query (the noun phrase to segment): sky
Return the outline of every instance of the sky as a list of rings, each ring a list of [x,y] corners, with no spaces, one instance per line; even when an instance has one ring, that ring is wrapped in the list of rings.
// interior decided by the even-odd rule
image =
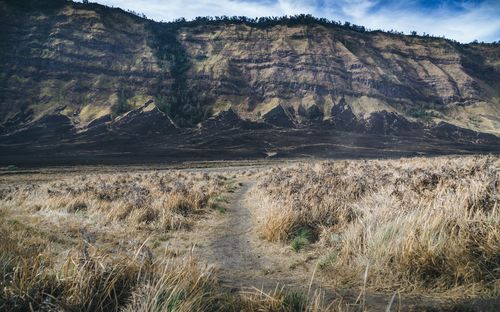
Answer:
[[[90,0],[94,2],[146,14],[147,17],[159,21],[169,21],[182,17],[189,19],[199,16],[246,16],[250,17],[294,15],[303,13],[342,22],[346,21],[372,29],[393,30],[409,33],[414,30],[421,34],[425,33],[438,36],[443,36],[465,43],[475,40],[487,42],[500,41],[500,0],[409,0],[403,1],[385,0]]]

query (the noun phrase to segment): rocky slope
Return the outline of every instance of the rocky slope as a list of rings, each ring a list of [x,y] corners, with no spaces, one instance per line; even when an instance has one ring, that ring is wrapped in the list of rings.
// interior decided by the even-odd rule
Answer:
[[[177,133],[215,132],[219,130],[322,129],[369,135],[415,137],[478,144],[497,144],[500,131],[500,44],[461,44],[443,39],[363,31],[359,28],[346,27],[305,16],[291,19],[252,21],[236,19],[218,20],[200,19],[194,22],[158,23],[122,11],[94,4],[80,4],[60,0],[28,1],[0,0],[0,125],[0,142],[26,142],[30,140],[97,140],[111,134],[145,137]]]

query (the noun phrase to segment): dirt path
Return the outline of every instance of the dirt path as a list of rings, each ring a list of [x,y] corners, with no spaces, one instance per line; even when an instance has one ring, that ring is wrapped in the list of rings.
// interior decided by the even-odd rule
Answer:
[[[269,292],[279,286],[290,290],[304,293],[310,291],[321,291],[327,302],[342,297],[345,301],[353,303],[350,310],[356,311],[358,306],[354,304],[359,293],[358,289],[338,291],[327,286],[327,282],[319,271],[315,272],[315,267],[318,259],[307,253],[296,253],[288,246],[270,243],[258,237],[256,220],[254,220],[251,211],[255,206],[248,194],[256,181],[243,179],[241,188],[234,193],[229,199],[224,213],[217,213],[212,217],[203,220],[196,224],[194,231],[180,231],[172,242],[181,242],[185,250],[190,249],[195,244],[194,253],[199,259],[214,267],[222,286],[238,291],[255,287]],[[424,309],[439,309],[444,303],[443,301],[415,296],[398,296],[392,311],[405,310],[420,311]],[[366,302],[369,311],[385,311],[392,294],[367,293]],[[174,249],[180,247],[173,244]]]
[[[263,265],[263,260],[262,256],[255,252],[252,247],[255,239],[253,227],[250,211],[245,203],[245,197],[252,185],[250,182],[246,182],[234,197],[225,214],[225,220],[220,223],[218,227],[213,229],[208,246],[208,250],[205,250],[207,260],[214,265],[219,271],[222,281],[232,286],[242,286],[241,284],[246,278],[254,276],[262,271]]]
[[[339,294],[333,289],[326,287],[321,277],[320,272],[314,273],[317,260],[306,253],[298,253],[291,250],[290,246],[272,243],[259,239],[256,222],[252,215],[251,210],[256,208],[249,195],[252,187],[256,182],[252,180],[243,180],[241,188],[231,195],[226,206],[226,210],[223,214],[217,213],[212,217],[202,220],[193,227],[197,230],[177,232],[177,239],[171,240],[173,247],[188,250],[194,245],[194,254],[202,261],[215,268],[217,277],[223,287],[237,291],[257,288],[268,292],[273,290],[277,287],[302,293],[308,292],[321,291],[327,301],[331,301],[341,296],[347,298],[349,302],[356,302],[357,292]],[[386,306],[387,296],[370,296],[371,303],[381,307]],[[369,311],[386,311],[383,307],[379,309],[372,309]],[[174,243],[182,242],[183,247]]]
[[[289,246],[270,243],[258,237],[255,221],[252,216],[251,210],[254,206],[248,194],[256,181],[246,179],[241,181],[242,185],[236,192],[231,194],[224,206],[226,210],[222,213],[214,211],[212,215],[200,221],[193,226],[193,230],[186,230],[176,231],[168,242],[169,248],[186,252],[194,249],[194,255],[201,261],[215,268],[217,277],[223,286],[232,289],[247,289],[252,287],[263,288],[267,290],[274,289],[277,285],[281,286],[302,288],[310,279],[314,267],[306,263],[304,254],[293,252]]]
[[[247,179],[230,200],[225,214],[211,226],[211,230],[206,234],[204,247],[200,251],[206,261],[216,267],[218,274],[223,285],[233,288],[244,288],[253,286],[266,288],[270,287],[275,288],[277,283],[289,285],[293,283],[288,269],[291,264],[303,261],[301,256],[292,254],[288,249],[261,240],[258,236],[255,224],[250,210],[252,206],[248,194],[255,182]]]
[[[244,180],[241,188],[234,194],[230,200],[225,214],[208,226],[203,234],[203,242],[197,252],[200,257],[215,267],[219,279],[223,287],[236,290],[243,290],[255,287],[267,291],[271,291],[278,287],[283,287],[289,291],[294,291],[302,293],[320,291],[328,302],[341,296],[354,303],[358,294],[357,291],[340,295],[334,289],[327,287],[325,281],[322,280],[321,272],[315,272],[317,259],[306,253],[298,253],[293,251],[290,246],[267,242],[258,236],[256,220],[252,217],[251,209],[257,209],[249,193],[256,181],[250,180]],[[384,311],[388,300],[387,295],[378,295],[372,294],[369,299],[371,304],[381,307],[380,309],[373,309],[370,311]]]

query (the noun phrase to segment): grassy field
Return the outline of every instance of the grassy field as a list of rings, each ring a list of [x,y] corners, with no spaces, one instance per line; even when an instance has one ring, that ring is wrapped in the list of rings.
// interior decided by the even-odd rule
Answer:
[[[321,162],[309,164],[300,164],[287,168],[274,168],[262,174],[253,195],[260,208],[254,212],[261,221],[258,230],[263,238],[272,241],[290,243],[296,251],[308,245],[321,256],[319,264],[324,273],[332,275],[331,282],[343,287],[363,283],[378,290],[401,290],[476,296],[482,294],[494,296],[500,296],[500,214],[498,201],[500,192],[500,160],[496,157],[472,157],[450,158],[444,157],[434,159],[422,158],[391,160]]]
[[[319,303],[303,301],[278,289],[268,294],[257,290],[233,295],[220,287],[211,267],[199,261],[190,253],[179,256],[175,250],[159,247],[171,232],[191,226],[214,211],[223,212],[226,196],[234,191],[238,186],[234,179],[235,175],[202,172],[188,173],[175,171],[157,172],[90,174],[81,175],[67,174],[57,175],[55,181],[48,182],[36,175],[32,181],[26,174],[20,177],[21,182],[14,183],[11,176],[3,183],[0,195],[0,268],[2,274],[0,293],[0,310],[13,311],[233,311],[276,310],[309,306],[314,307]]]
[[[321,161],[220,168],[152,170],[119,168],[86,171],[79,168],[28,173],[1,172],[0,180],[0,310],[12,311],[397,311],[394,294],[423,295],[438,298],[470,298],[494,300],[500,296],[500,220],[498,199],[500,158],[492,156],[471,156],[385,160]],[[257,259],[270,258],[282,268],[274,268],[274,275],[266,268],[257,280],[261,284],[226,285],[236,280],[221,279],[219,267],[226,262],[214,263],[213,259],[236,258],[238,250],[243,250]],[[228,220],[252,233],[226,233],[229,246],[217,250],[211,234]],[[281,285],[263,287],[291,277],[303,286],[292,288]],[[302,278],[287,262],[292,258],[301,261],[306,277]],[[356,299],[342,298],[335,290],[352,289],[360,295]],[[370,293],[387,293],[383,301],[370,305]],[[313,286],[314,275],[322,275],[320,288]],[[235,206],[250,210],[251,218],[235,210]],[[213,258],[214,250],[228,253]],[[219,239],[225,240],[225,233],[218,233]],[[472,305],[463,311],[475,310]]]

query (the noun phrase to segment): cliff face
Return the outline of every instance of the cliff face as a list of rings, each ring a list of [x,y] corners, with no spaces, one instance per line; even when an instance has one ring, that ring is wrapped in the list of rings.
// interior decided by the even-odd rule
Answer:
[[[500,129],[500,49],[499,45],[461,45],[442,39],[393,35],[379,32],[363,33],[340,27],[310,25],[257,27],[243,24],[203,25],[164,25],[145,20],[119,10],[99,6],[50,1],[44,6],[37,4],[20,5],[13,1],[1,1],[0,8],[2,30],[0,46],[1,67],[0,112],[3,122],[20,110],[33,109],[36,116],[46,114],[58,107],[66,106],[65,113],[77,123],[84,123],[111,112],[120,102],[123,111],[138,107],[151,98],[156,98],[175,118],[186,119],[185,125],[208,118],[210,114],[231,107],[245,118],[256,119],[278,105],[293,107],[296,112],[312,108],[325,116],[343,97],[359,118],[368,118],[371,112],[384,110],[397,112],[411,118],[432,118],[445,120],[467,128],[499,134]],[[298,114],[294,117],[300,122],[308,118]]]
[[[111,112],[113,107],[120,101],[125,102],[128,110],[143,104],[153,95],[153,90],[157,81],[162,75],[154,52],[148,44],[151,35],[146,29],[145,21],[119,10],[110,9],[95,5],[85,6],[58,1],[43,7],[17,4],[13,1],[0,1],[0,60],[0,102],[0,117],[3,121],[19,111],[33,109],[35,118],[65,106],[63,114],[67,115],[76,123],[84,123]]]
[[[122,11],[94,4],[79,4],[62,0],[28,1],[0,0],[0,130],[7,143],[41,136],[48,141],[86,136],[101,139],[109,135],[140,136],[180,133],[191,137],[201,128],[205,134],[225,129],[259,130],[274,133],[272,129],[322,129],[387,136],[400,135],[474,143],[498,142],[496,137],[477,133],[500,134],[500,44],[463,45],[444,39],[397,35],[379,32],[362,32],[336,25],[308,22],[245,23],[240,21],[157,23]]]
[[[500,55],[500,46],[489,47],[456,45],[444,39],[422,38],[376,33],[360,33],[338,28],[330,29],[320,26],[276,26],[271,28],[259,29],[243,25],[214,26],[180,30],[179,38],[194,63],[188,73],[188,83],[208,92],[214,99],[216,109],[235,107],[240,114],[249,118],[256,118],[280,104],[292,108],[296,112],[313,110],[325,116],[344,98],[357,117],[366,119],[374,111],[396,112],[411,118],[428,117],[447,120],[465,127],[498,133],[499,129]],[[304,119],[305,115],[296,118]]]
[[[343,97],[358,118],[366,118],[375,111],[397,112],[407,117],[443,119],[467,128],[495,133],[500,132],[500,45],[461,45],[442,39],[393,35],[379,32],[363,33],[340,27],[328,27],[317,25],[277,26],[261,27],[243,24],[203,25],[164,25],[145,20],[119,10],[95,5],[85,5],[56,1],[51,5],[20,5],[13,1],[1,1],[0,7],[2,33],[0,40],[1,73],[0,112],[3,122],[21,110],[33,109],[36,116],[46,114],[59,107],[66,106],[64,113],[78,123],[84,123],[118,109],[124,111],[136,108],[153,97],[176,118],[193,119],[183,123],[202,121],[218,111],[232,108],[243,117],[255,120],[278,105],[293,107],[295,112],[312,110],[325,116]],[[301,123],[309,116],[297,113],[294,117]]]

